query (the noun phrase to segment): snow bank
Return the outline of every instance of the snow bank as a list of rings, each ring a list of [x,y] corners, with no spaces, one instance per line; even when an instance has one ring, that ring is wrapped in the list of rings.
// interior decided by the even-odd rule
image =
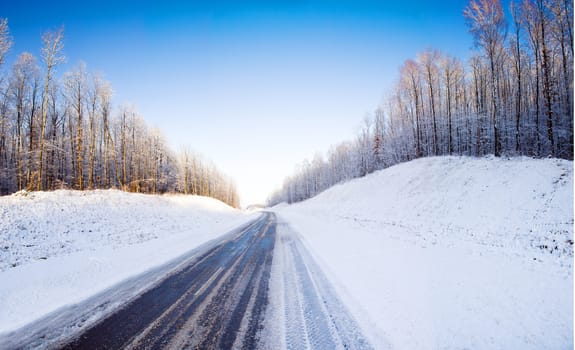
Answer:
[[[278,214],[299,232],[363,327],[376,345],[390,344],[399,349],[494,349],[519,348],[524,349],[573,348],[573,162],[563,160],[518,158],[512,159],[487,158],[437,157],[417,160],[395,166],[360,179],[336,186],[305,202],[276,209]]]
[[[0,333],[14,330],[63,306],[79,302],[128,278],[165,263],[205,242],[225,233],[251,218],[219,201],[207,197],[175,195],[157,196],[127,193],[114,190],[84,192],[68,191],[20,193],[0,198],[0,311]]]

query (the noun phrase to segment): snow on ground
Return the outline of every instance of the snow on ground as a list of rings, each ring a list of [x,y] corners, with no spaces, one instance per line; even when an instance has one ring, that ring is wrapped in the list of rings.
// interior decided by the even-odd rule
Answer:
[[[171,195],[157,196],[126,193],[114,190],[84,192],[68,191],[20,193],[0,198],[0,311],[0,333],[9,332],[25,325],[61,307],[79,302],[128,278],[163,264],[192,249],[227,232],[252,218],[214,199],[196,196]]]
[[[401,349],[573,349],[573,162],[555,159],[438,157],[417,160],[395,166],[360,179],[336,186],[305,202],[275,209],[280,221],[284,220],[299,234],[375,346],[381,348],[388,346]]]

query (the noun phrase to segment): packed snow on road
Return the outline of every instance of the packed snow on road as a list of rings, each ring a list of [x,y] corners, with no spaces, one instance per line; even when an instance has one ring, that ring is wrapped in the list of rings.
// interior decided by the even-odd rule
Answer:
[[[300,236],[376,348],[419,349],[565,349],[573,348],[573,162],[555,159],[439,157],[410,161],[334,187],[307,201],[291,205],[280,204],[274,209],[280,222],[284,222]]]

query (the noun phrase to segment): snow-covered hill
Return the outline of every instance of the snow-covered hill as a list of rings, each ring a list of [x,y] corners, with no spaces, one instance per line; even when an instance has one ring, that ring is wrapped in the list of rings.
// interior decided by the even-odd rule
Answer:
[[[0,311],[0,333],[15,329],[60,307],[81,301],[127,278],[167,262],[201,244],[217,237],[246,221],[251,217],[214,199],[196,196],[172,195],[157,196],[127,193],[115,190],[82,192],[68,191],[20,193],[0,198]]]
[[[162,238],[220,222],[231,216],[237,216],[239,212],[219,201],[208,197],[175,195],[157,196],[127,193],[116,190],[97,190],[93,191],[20,192],[10,196],[0,198],[0,245],[3,249],[0,258],[0,271],[30,262],[68,254],[74,252],[96,250],[104,246],[114,248],[141,243],[153,239]]]
[[[275,209],[281,218],[299,232],[375,344],[402,349],[565,349],[573,346],[573,162],[555,159],[438,157],[417,160],[395,166],[360,179],[336,186],[305,202]]]

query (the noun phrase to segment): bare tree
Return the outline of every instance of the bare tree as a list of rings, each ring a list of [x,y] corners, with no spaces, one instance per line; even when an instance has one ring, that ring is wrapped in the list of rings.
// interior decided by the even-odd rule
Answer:
[[[42,105],[41,112],[40,147],[39,152],[38,171],[37,190],[42,190],[42,181],[43,155],[45,139],[45,134],[47,119],[48,106],[49,90],[54,68],[65,61],[65,57],[62,52],[64,47],[63,36],[63,27],[56,32],[46,32],[42,37],[42,41],[44,45],[41,51],[42,58],[46,66],[46,72]]]
[[[418,64],[412,60],[407,60],[402,67],[400,71],[401,78],[401,86],[407,89],[409,95],[410,95],[413,102],[412,113],[415,143],[415,153],[416,157],[420,157],[423,155],[422,148],[422,126],[421,87],[420,73]]]
[[[460,64],[457,59],[446,56],[441,56],[440,63],[443,74],[443,84],[445,87],[446,92],[445,95],[445,106],[447,119],[448,131],[448,152],[450,155],[454,153],[453,130],[453,126],[452,105],[454,86],[456,82],[458,71]]]
[[[532,1],[524,0],[522,7],[521,14],[522,22],[528,33],[533,54],[535,61],[535,80],[533,85],[534,93],[533,99],[535,104],[535,126],[536,154],[537,156],[541,155],[541,144],[539,126],[540,128],[540,120],[541,108],[540,104],[541,96],[541,49],[540,51],[541,43],[540,27],[539,23],[540,19],[538,14]]]
[[[70,119],[70,137],[72,137],[73,127],[75,125],[75,139],[74,144],[75,148],[73,158],[76,159],[75,186],[79,190],[84,190],[84,154],[85,150],[84,139],[84,114],[86,110],[85,102],[86,104],[88,86],[87,77],[85,64],[81,63],[77,68],[70,72],[66,73],[65,78],[66,95],[71,108],[71,115],[75,115],[75,120]]]
[[[0,77],[0,155],[0,177],[7,178],[7,173],[9,166],[8,161],[8,137],[9,139],[8,130],[8,95],[9,97],[8,88],[2,75]],[[5,57],[12,45],[12,40],[9,34],[8,22],[7,19],[0,18],[0,66],[4,64]],[[9,192],[9,185],[0,180],[0,193]]]
[[[109,157],[112,156],[113,160],[112,165],[116,163],[116,154],[112,137],[110,130],[110,119],[111,101],[113,93],[111,85],[107,82],[103,81],[100,86],[100,89],[98,90],[101,107],[102,130],[101,134],[103,146],[102,168],[103,174],[102,173],[103,179],[102,185],[105,187],[110,187],[114,181],[110,173],[114,166],[110,166],[110,162]]]
[[[13,43],[9,33],[8,20],[4,18],[0,18],[0,67],[4,63],[5,57],[8,52],[12,46]]]
[[[128,178],[127,167],[127,147],[128,119],[127,115],[128,111],[125,106],[120,113],[120,146],[121,166],[120,164],[121,170],[121,179],[120,183],[123,190],[127,189]]]
[[[53,84],[54,86],[50,88],[50,114],[50,133],[48,154],[46,167],[47,189],[53,189],[62,187],[64,182],[65,164],[64,166],[65,153],[63,149],[64,139],[64,134],[58,131],[62,129],[65,120],[59,99],[60,93],[60,88],[59,84]]]
[[[30,53],[23,53],[18,58],[12,69],[12,73],[10,81],[10,94],[16,110],[16,173],[18,190],[22,190],[25,186],[23,149],[24,145],[24,121],[26,112],[25,109],[33,88],[32,84],[38,74],[35,59]]]
[[[470,31],[474,37],[475,43],[478,47],[482,48],[489,63],[490,72],[491,108],[491,118],[493,126],[494,145],[494,156],[501,156],[501,142],[498,127],[499,101],[498,66],[500,63],[504,42],[506,35],[506,24],[503,11],[499,0],[471,0],[468,6],[464,11],[464,15],[468,21]]]
[[[542,64],[541,68],[543,79],[543,92],[547,115],[547,120],[546,124],[547,128],[547,133],[549,144],[549,155],[554,156],[555,154],[555,147],[553,130],[554,98],[552,91],[554,90],[554,82],[552,78],[550,57],[550,53],[548,48],[547,37],[549,35],[546,30],[548,26],[548,16],[545,5],[543,0],[536,0],[536,8],[538,13],[541,39],[541,55],[542,59],[541,64]]]
[[[418,59],[420,66],[423,71],[423,75],[426,82],[428,96],[429,108],[432,120],[433,155],[439,155],[438,126],[436,112],[436,82],[438,73],[437,62],[439,59],[440,55],[437,50],[428,49],[418,55]]]
[[[511,1],[510,6],[514,27],[514,36],[511,41],[511,51],[514,64],[513,67],[515,71],[516,82],[515,105],[515,150],[516,154],[520,154],[520,146],[521,142],[520,137],[520,123],[522,112],[522,101],[523,97],[522,84],[523,69],[522,60],[522,52],[520,47],[521,39],[520,35],[522,26],[521,23],[521,19],[520,8],[516,5],[514,1]]]
[[[88,97],[88,112],[89,126],[88,131],[89,135],[88,152],[88,188],[92,190],[95,186],[96,156],[96,138],[98,118],[101,103],[100,99],[102,95],[101,91],[102,87],[102,81],[99,75],[93,74],[91,77],[91,85],[88,89],[87,95]]]
[[[37,187],[38,176],[40,164],[36,162],[38,149],[40,140],[38,134],[39,134],[38,125],[39,121],[37,121],[38,115],[38,95],[40,87],[39,77],[35,75],[32,80],[31,85],[30,98],[27,118],[28,122],[28,154],[27,181],[26,179],[28,189],[33,189]]]
[[[563,105],[561,112],[564,116],[562,119],[566,125],[567,131],[567,147],[563,148],[561,156],[569,158],[573,158],[573,118],[570,117],[573,110],[573,48],[573,1],[567,0],[553,0],[548,5],[553,15],[553,20],[550,25],[554,40],[558,43],[560,50],[562,79],[557,79],[562,81],[562,86],[557,85],[558,94],[562,101]]]

